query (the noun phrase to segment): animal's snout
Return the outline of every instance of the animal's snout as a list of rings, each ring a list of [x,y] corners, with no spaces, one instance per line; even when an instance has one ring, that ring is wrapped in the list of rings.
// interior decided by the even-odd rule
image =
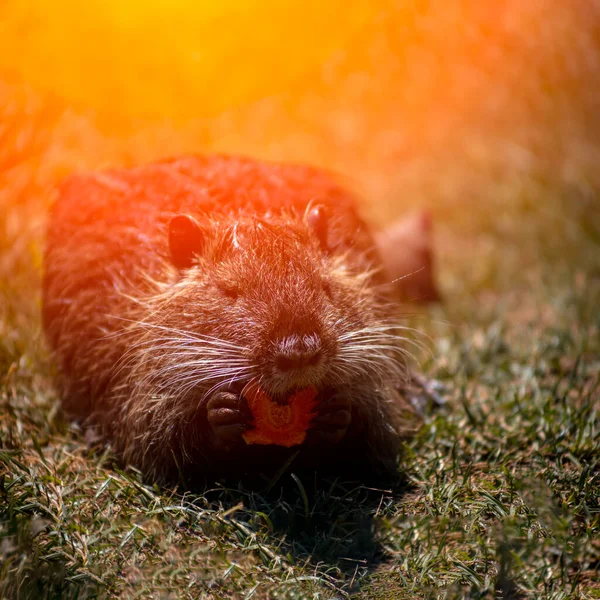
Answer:
[[[282,372],[287,372],[304,369],[307,367],[316,366],[321,363],[323,356],[322,340],[319,335],[315,334],[305,335],[298,335],[294,334],[281,339],[277,345],[275,360],[275,364],[278,370]]]

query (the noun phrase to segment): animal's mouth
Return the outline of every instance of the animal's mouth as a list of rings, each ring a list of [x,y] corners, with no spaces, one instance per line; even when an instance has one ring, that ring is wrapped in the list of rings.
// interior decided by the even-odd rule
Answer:
[[[303,386],[305,387],[293,389],[286,393],[283,397],[279,398],[274,395],[273,400],[281,404],[285,404],[289,403],[290,399],[298,393],[306,389],[311,388],[316,389],[316,394],[315,399],[318,404],[332,397],[336,392],[334,388],[330,386],[326,386],[314,388],[314,386]]]
[[[300,392],[309,388],[316,389],[316,401],[320,402],[334,394],[335,390],[330,386],[318,387],[316,386],[306,385],[304,386],[294,386],[282,392],[277,391],[275,392],[265,389],[271,400],[283,406],[289,404],[292,398]],[[254,381],[250,380],[248,381],[240,381],[233,383],[228,387],[228,391],[240,396],[244,396],[245,392]]]

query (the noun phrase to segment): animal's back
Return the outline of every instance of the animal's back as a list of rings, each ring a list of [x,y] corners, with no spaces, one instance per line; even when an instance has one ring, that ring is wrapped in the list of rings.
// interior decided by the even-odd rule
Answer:
[[[54,287],[61,288],[61,296],[77,295],[84,289],[100,289],[104,300],[113,293],[110,288],[116,274],[123,280],[138,277],[140,272],[151,275],[156,265],[168,257],[166,226],[172,216],[181,213],[203,216],[262,215],[304,209],[311,200],[322,200],[332,204],[354,222],[354,230],[358,232],[363,226],[356,213],[353,198],[324,171],[302,165],[263,162],[245,158],[218,156],[191,156],[164,161],[130,169],[119,169],[73,175],[65,181],[51,210],[47,237],[44,285],[44,320],[54,342],[51,324],[66,308],[63,301],[54,304]]]

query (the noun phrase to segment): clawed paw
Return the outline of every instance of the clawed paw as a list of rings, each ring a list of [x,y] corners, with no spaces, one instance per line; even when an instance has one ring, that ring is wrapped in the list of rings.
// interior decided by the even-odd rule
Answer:
[[[248,424],[251,418],[246,402],[238,395],[228,392],[219,392],[212,396],[207,404],[207,419],[213,433],[216,446],[225,450],[230,450],[243,444],[242,434],[248,429]]]
[[[307,443],[312,444],[334,445],[340,442],[346,434],[352,418],[351,405],[349,399],[345,396],[339,395],[335,395],[320,404],[316,415],[313,419],[307,437]]]

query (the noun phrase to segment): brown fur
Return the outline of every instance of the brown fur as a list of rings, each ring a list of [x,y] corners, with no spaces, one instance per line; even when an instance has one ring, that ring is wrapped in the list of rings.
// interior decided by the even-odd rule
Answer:
[[[325,455],[333,462],[364,458],[377,466],[394,467],[400,440],[409,426],[410,410],[396,389],[405,370],[403,340],[397,327],[397,309],[385,296],[380,262],[369,231],[357,213],[353,198],[322,171],[302,166],[266,163],[242,158],[214,156],[181,158],[133,169],[74,176],[64,183],[50,216],[45,262],[43,318],[45,329],[59,368],[63,402],[68,413],[100,430],[125,461],[138,465],[151,477],[169,479],[179,471],[225,475],[236,469],[261,470],[271,463],[279,464],[297,449],[245,446],[219,447],[207,420],[206,402],[215,391],[235,389],[238,395],[250,378],[257,378],[275,396],[285,394],[286,388],[317,382],[325,395],[340,394],[350,401],[352,420],[343,439],[324,452],[318,441],[301,446],[299,458],[309,464],[321,464]],[[299,373],[293,383],[275,367],[277,344],[293,336],[314,336],[320,340],[322,357],[317,367]],[[189,269],[178,269],[172,264],[168,243],[168,227],[173,215],[192,215],[203,231],[204,246]],[[327,207],[330,247],[324,251],[304,214],[311,200]]]

